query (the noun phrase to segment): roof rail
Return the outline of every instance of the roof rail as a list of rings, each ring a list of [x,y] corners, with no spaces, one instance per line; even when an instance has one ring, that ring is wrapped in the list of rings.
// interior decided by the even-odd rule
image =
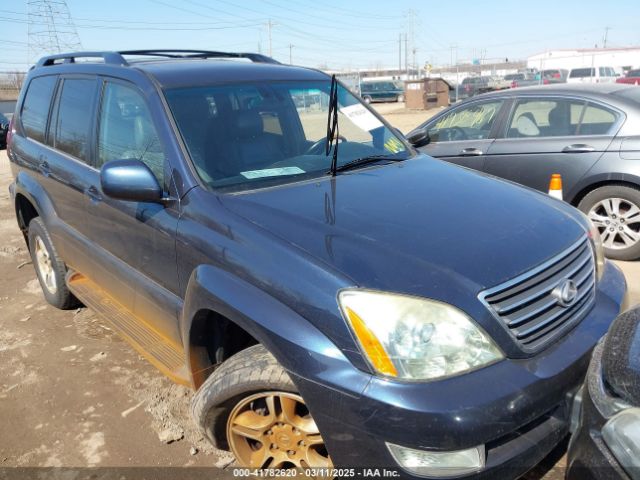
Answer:
[[[126,66],[130,64],[125,60],[124,56],[154,56],[158,57],[182,59],[211,58],[245,58],[250,60],[255,63],[262,63],[277,64],[281,63],[268,56],[256,53],[242,53],[199,50],[161,49],[153,50],[132,50],[113,52],[115,51],[100,51],[76,52],[52,55],[41,58],[36,65],[36,68],[63,63],[67,64],[76,62],[76,59],[85,58],[102,58],[105,64],[109,64]]]
[[[51,55],[41,58],[36,65],[36,67],[50,66],[59,63],[58,60],[62,60],[62,63],[75,63],[76,59],[83,58],[102,58],[106,64],[128,65],[127,61],[119,53],[106,51],[107,52],[88,51],[86,52],[77,52]]]
[[[199,50],[165,49],[156,49],[152,50],[134,50],[122,51],[116,52],[121,55],[132,55],[155,56],[170,58],[245,58],[250,60],[255,63],[265,63],[278,64],[281,63],[272,58],[265,55],[254,53],[242,53]]]

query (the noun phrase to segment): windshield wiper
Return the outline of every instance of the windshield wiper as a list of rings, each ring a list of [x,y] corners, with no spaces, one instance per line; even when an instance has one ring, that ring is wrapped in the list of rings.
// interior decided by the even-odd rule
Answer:
[[[399,162],[405,160],[404,158],[399,158],[388,155],[382,154],[377,155],[373,155],[357,158],[335,168],[335,172],[340,172],[355,168],[366,165],[372,163],[385,160],[393,162]]]
[[[333,154],[329,173],[333,176],[335,176],[337,171],[338,147],[339,140],[338,119],[338,84],[335,74],[334,74],[331,81],[329,103],[328,109],[327,132],[325,143],[325,155],[328,156],[333,146]]]

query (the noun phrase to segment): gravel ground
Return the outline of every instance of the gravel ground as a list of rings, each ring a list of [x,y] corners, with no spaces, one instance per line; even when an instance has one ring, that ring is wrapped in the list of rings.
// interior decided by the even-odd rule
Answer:
[[[188,413],[191,392],[168,381],[143,359],[89,310],[59,311],[48,305],[43,298],[21,235],[17,227],[7,188],[11,180],[6,154],[0,153],[0,316],[2,323],[0,339],[0,478],[62,478],[69,480],[81,478],[77,471],[41,469],[26,475],[26,471],[3,467],[180,467],[229,466],[233,457],[210,447],[192,426]],[[376,108],[395,126],[406,132],[436,112],[405,111],[402,104],[377,104]],[[529,478],[561,479],[564,447],[559,447]],[[640,262],[621,264],[629,280],[640,276]],[[640,302],[639,282],[630,282],[633,303]],[[185,469],[176,469],[170,477],[182,476]],[[152,478],[162,477],[161,471],[156,471]],[[198,469],[188,469],[191,478]]]

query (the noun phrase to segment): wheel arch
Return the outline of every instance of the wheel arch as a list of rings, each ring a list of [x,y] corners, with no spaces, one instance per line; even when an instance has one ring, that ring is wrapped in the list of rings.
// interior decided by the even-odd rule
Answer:
[[[49,196],[39,182],[25,171],[21,171],[16,177],[15,181],[11,186],[14,199],[14,206],[19,225],[24,235],[28,228],[29,221],[36,217],[41,217],[47,226],[50,226],[51,220],[57,217],[53,204]]]
[[[231,331],[241,332],[247,345],[259,343],[265,347],[287,371],[304,378],[312,378],[318,381],[326,380],[327,384],[361,393],[367,385],[369,377],[355,368],[338,347],[324,334],[303,317],[266,292],[228,272],[212,265],[201,265],[194,270],[188,283],[180,324],[187,364],[193,387],[198,389],[216,365],[204,357],[202,347],[197,343],[202,343],[202,336],[221,331],[219,322],[232,324]],[[233,345],[229,351],[233,353]]]
[[[580,185],[575,189],[577,193],[573,194],[567,201],[576,208],[585,196],[593,190],[607,186],[612,186],[616,185],[640,189],[640,178],[633,175],[619,174],[608,174],[589,179],[589,183]]]

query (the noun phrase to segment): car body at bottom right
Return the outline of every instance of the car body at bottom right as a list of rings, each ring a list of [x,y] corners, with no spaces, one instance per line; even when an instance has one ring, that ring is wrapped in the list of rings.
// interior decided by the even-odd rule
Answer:
[[[520,88],[484,94],[448,107],[406,135],[418,149],[431,156],[506,179],[544,192],[548,191],[551,174],[562,174],[564,200],[583,211],[598,228],[602,236],[606,255],[611,259],[630,260],[640,258],[640,89],[634,86],[613,83],[593,85],[562,84]]]
[[[585,480],[640,479],[640,354],[640,306],[620,315],[612,324],[607,335],[595,348],[584,386],[574,402],[574,418],[572,422],[573,435],[569,447],[566,480]]]

